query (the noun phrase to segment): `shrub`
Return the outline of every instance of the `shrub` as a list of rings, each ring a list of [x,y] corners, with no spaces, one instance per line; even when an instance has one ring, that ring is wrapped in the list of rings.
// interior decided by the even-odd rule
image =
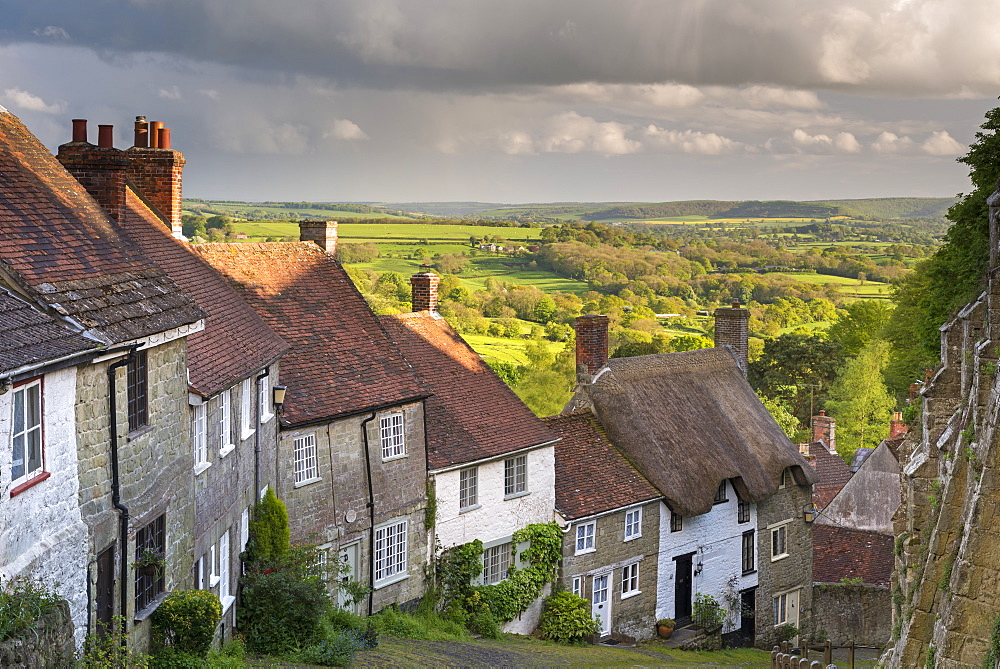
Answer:
[[[367,619],[372,631],[379,635],[403,638],[430,640],[468,640],[468,634],[465,628],[459,623],[443,617],[435,611],[424,611],[417,614],[410,614],[402,612],[395,606],[391,606],[382,610],[377,614]]]
[[[86,638],[82,652],[77,657],[77,661],[74,666],[80,669],[105,669],[109,667],[127,667],[131,669],[147,669],[150,665],[151,658],[147,655],[133,651],[127,646],[123,646],[123,637],[122,632],[126,618],[116,615],[103,635],[92,633]]]
[[[289,550],[290,534],[287,511],[284,503],[275,496],[273,491],[269,487],[263,498],[255,505],[249,525],[249,538],[246,551],[245,562],[273,563],[282,560]]]
[[[500,625],[490,611],[486,610],[471,614],[464,625],[472,632],[479,635],[484,638],[498,640],[503,637],[502,631]]]
[[[54,610],[60,598],[41,582],[23,577],[17,577],[4,583],[0,580],[0,641],[21,636],[34,626],[41,616]]]
[[[150,669],[204,669],[208,666],[205,658],[196,654],[187,652],[168,646],[159,649],[149,662]]]
[[[713,632],[721,628],[727,614],[712,595],[708,595],[701,593],[697,593],[695,597],[692,616],[695,623],[699,625],[708,631]]]
[[[591,604],[583,598],[568,591],[561,591],[546,598],[543,605],[543,612],[540,619],[539,632],[543,638],[563,643],[580,643],[601,631],[601,623],[591,615]]]
[[[366,625],[365,619],[346,610],[335,606],[330,612],[328,619],[335,629],[359,631],[365,629]]]
[[[290,655],[289,659],[299,662],[323,666],[334,666],[343,667],[348,666],[352,663],[355,653],[366,645],[355,632],[331,629],[318,641]]]
[[[211,645],[215,631],[222,614],[222,608],[217,596],[206,590],[176,590],[163,600],[152,616],[153,641],[155,645],[201,658],[205,657]]]

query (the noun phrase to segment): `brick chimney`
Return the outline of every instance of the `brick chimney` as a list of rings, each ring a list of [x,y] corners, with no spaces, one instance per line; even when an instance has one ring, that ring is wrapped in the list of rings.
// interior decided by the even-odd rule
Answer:
[[[747,373],[748,357],[748,322],[751,314],[748,309],[742,308],[739,301],[735,300],[730,308],[722,307],[715,310],[715,347],[728,346],[736,356],[741,370],[745,377]]]
[[[820,409],[819,415],[812,417],[812,421],[813,441],[823,443],[831,454],[837,454],[836,446],[835,429],[836,421],[831,417],[826,416],[825,411]]]
[[[183,237],[181,220],[182,210],[181,204],[183,167],[186,162],[183,154],[170,148],[170,131],[160,122],[147,122],[145,116],[136,118],[135,129],[136,145],[125,151],[129,163],[126,176],[130,184],[165,220],[176,237]]]
[[[318,245],[329,255],[336,255],[338,236],[338,221],[330,221],[313,220],[299,222],[300,234],[300,241],[310,241],[314,242]]]
[[[440,281],[440,277],[431,271],[425,271],[411,275],[410,280],[412,288],[412,308],[413,312],[429,311],[436,312],[438,307],[438,286]]]
[[[60,162],[82,185],[112,219],[119,222],[123,220],[125,201],[125,182],[128,163],[125,152],[113,147],[113,125],[99,125],[99,141],[97,147],[87,141],[87,121],[83,119],[73,119],[73,141],[59,146],[57,157]]]
[[[908,431],[908,427],[902,419],[902,412],[894,412],[892,420],[890,422],[889,439],[893,439],[906,434]]]
[[[608,326],[609,318],[605,315],[585,315],[576,318],[574,323],[576,347],[576,362],[578,379],[584,374],[592,376],[608,365]]]

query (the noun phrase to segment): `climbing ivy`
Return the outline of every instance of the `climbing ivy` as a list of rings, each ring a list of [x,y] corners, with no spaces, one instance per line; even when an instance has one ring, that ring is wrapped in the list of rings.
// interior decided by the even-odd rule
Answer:
[[[983,665],[984,669],[993,669],[1000,660],[1000,616],[997,616],[994,621],[990,643],[990,648],[984,660]]]

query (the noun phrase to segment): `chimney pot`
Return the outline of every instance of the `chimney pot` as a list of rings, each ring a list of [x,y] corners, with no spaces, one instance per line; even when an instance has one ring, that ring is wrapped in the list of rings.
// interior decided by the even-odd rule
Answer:
[[[438,307],[438,286],[441,278],[436,274],[430,271],[425,271],[414,274],[410,277],[410,281],[412,289],[412,309],[415,312],[428,311],[436,312]]]
[[[149,144],[150,148],[160,148],[159,143],[159,130],[164,127],[164,122],[154,121],[149,122]]]
[[[171,137],[169,128],[160,128],[158,131],[158,144],[159,148],[164,149],[171,149]]]
[[[604,315],[586,315],[575,318],[574,327],[576,334],[576,362],[579,374],[581,365],[585,365],[587,374],[594,375],[606,366],[608,361],[608,317]]]
[[[134,147],[146,148],[149,144],[149,134],[148,136],[149,125],[145,116],[137,116],[135,121],[134,130]]]
[[[823,444],[831,454],[837,454],[835,431],[836,421],[831,417],[826,416],[824,410],[820,410],[819,415],[813,416],[812,420],[813,442],[819,442]]]
[[[105,125],[103,124],[98,126],[99,133],[98,136],[98,146],[101,148],[113,148],[113,125]]]
[[[87,119],[72,119],[72,142],[87,142]]]
[[[299,222],[300,232],[300,241],[312,241],[319,245],[327,254],[332,255],[336,254],[338,235],[337,231],[338,227],[338,221],[330,221],[313,220]]]

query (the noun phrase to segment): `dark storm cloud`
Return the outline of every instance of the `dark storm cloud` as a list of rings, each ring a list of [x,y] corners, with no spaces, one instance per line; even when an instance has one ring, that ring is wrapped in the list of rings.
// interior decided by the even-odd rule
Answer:
[[[272,0],[112,0],[86,3],[55,0],[3,0],[0,7],[7,28],[0,33],[0,40],[68,43],[92,48],[108,57],[153,51],[189,59],[282,73],[315,75],[345,86],[449,90],[581,83],[647,83],[666,82],[731,86],[757,84],[908,95],[972,95],[1000,87],[1000,21],[989,0],[550,0],[508,0],[493,2],[469,0],[384,0],[276,2]]]

